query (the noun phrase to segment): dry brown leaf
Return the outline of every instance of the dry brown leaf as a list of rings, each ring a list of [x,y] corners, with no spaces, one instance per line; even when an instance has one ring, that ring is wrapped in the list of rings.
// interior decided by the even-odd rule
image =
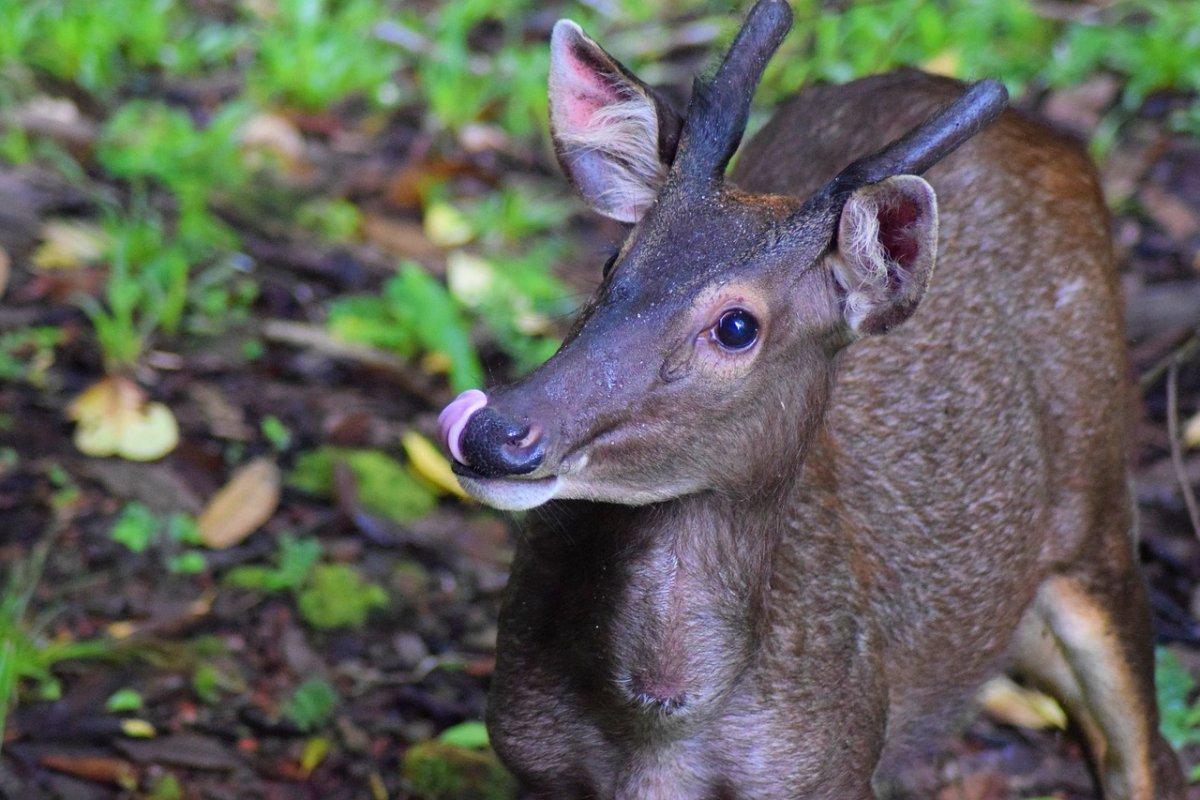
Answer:
[[[236,471],[227,484],[213,496],[198,518],[198,526],[202,542],[210,548],[221,549],[238,544],[256,530],[272,516],[280,501],[281,472],[273,461],[265,457],[254,460]]]
[[[11,272],[11,260],[7,252],[0,246],[0,299],[4,294],[8,284]]]
[[[85,756],[62,753],[56,754],[44,754],[40,759],[41,765],[49,769],[71,775],[89,781],[114,785],[127,789],[136,788],[138,781],[138,771],[128,762],[120,759],[101,756]]]

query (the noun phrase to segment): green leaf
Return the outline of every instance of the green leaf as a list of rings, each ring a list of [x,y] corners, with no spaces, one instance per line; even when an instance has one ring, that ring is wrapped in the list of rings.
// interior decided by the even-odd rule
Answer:
[[[416,795],[424,800],[515,800],[518,794],[517,782],[503,767],[491,751],[457,747],[437,740],[416,744],[406,752],[402,761],[402,774],[412,787]]]
[[[313,678],[304,682],[293,694],[282,709],[282,715],[306,733],[321,727],[330,719],[340,700],[337,690],[323,679]]]
[[[319,561],[323,549],[316,538],[298,538],[286,533],[280,540],[276,567],[249,565],[238,567],[226,574],[225,582],[231,585],[270,593],[299,590],[307,581],[315,564]]]
[[[287,450],[293,440],[292,432],[283,422],[273,415],[269,415],[263,418],[260,427],[264,436],[277,452],[281,452]]]
[[[314,569],[309,584],[297,595],[297,604],[302,615],[309,624],[320,629],[359,626],[365,623],[370,610],[387,605],[387,593],[378,585],[364,581],[357,571],[348,565],[338,564],[321,564]]]
[[[119,690],[109,697],[105,705],[106,710],[111,713],[137,712],[143,708],[144,702],[141,694],[132,689],[126,688]]]
[[[178,574],[198,574],[204,572],[207,567],[207,562],[203,553],[195,550],[189,550],[171,557],[167,563],[168,572]]]
[[[330,306],[329,329],[340,338],[392,350],[404,356],[412,356],[416,350],[442,356],[448,361],[451,386],[457,390],[480,386],[483,382],[482,368],[470,337],[470,327],[454,299],[441,283],[414,262],[403,262],[397,275],[387,282],[380,297],[360,296],[341,299]]]
[[[157,534],[160,526],[160,520],[142,503],[132,502],[127,504],[110,531],[110,539],[123,545],[133,552],[142,553],[150,546]]]
[[[1156,652],[1155,678],[1161,719],[1160,730],[1169,743],[1177,749],[1189,744],[1200,744],[1200,705],[1193,698],[1197,688],[1197,681],[1172,651],[1160,647]]]
[[[413,521],[426,515],[433,509],[436,499],[434,492],[406,466],[380,451],[327,447],[323,447],[299,455],[287,480],[290,486],[320,497],[332,497],[334,465],[344,462],[354,476],[360,501],[366,510],[400,523]]]
[[[489,743],[489,737],[485,724],[480,721],[467,721],[446,729],[438,737],[438,742],[464,748],[477,749],[487,747]]]

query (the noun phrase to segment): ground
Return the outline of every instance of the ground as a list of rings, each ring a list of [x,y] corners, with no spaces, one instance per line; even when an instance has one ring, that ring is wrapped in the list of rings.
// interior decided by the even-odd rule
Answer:
[[[494,768],[480,731],[514,521],[454,497],[416,434],[434,439],[437,409],[463,384],[517,373],[550,349],[622,231],[586,212],[557,176],[536,122],[523,129],[517,104],[543,90],[545,37],[555,16],[522,4],[511,17],[478,16],[457,33],[440,4],[425,3],[393,25],[375,3],[347,3],[321,23],[314,41],[349,44],[306,84],[288,55],[271,49],[272,34],[301,50],[308,27],[257,9],[212,1],[169,23],[215,25],[234,39],[194,71],[138,61],[133,38],[113,51],[118,73],[53,60],[34,35],[17,56],[0,40],[9,88],[0,109],[0,557],[9,581],[0,603],[0,690],[19,682],[0,757],[2,798],[508,798],[515,790]],[[1191,675],[1200,674],[1200,543],[1182,488],[1200,481],[1200,345],[1200,142],[1177,124],[1194,101],[1180,78],[1135,87],[1141,72],[1117,64],[1056,82],[1017,68],[1019,106],[1090,142],[1101,161],[1127,300],[1131,380],[1139,384],[1132,467],[1171,725],[1190,769],[1200,761]],[[1094,797],[1084,755],[1071,732],[1034,730],[981,717],[931,772],[936,800]],[[70,404],[105,375],[165,406],[179,427],[178,444],[150,462],[83,454]],[[620,53],[668,57],[653,77],[683,88],[721,27],[702,14],[635,19],[576,9],[610,28]],[[526,58],[504,76],[504,102],[470,79],[437,83],[435,44],[456,60]],[[947,71],[1007,64],[962,50],[909,54],[910,41],[897,35],[880,68],[902,59]],[[134,274],[135,310],[123,319],[119,270]],[[871,67],[848,58],[810,77],[844,77]],[[361,6],[375,26],[355,40],[353,12]],[[790,78],[775,74],[755,123]],[[250,105],[233,110],[227,136],[219,136],[230,102],[244,91]],[[177,284],[166,252],[192,266]],[[494,308],[471,293],[480,280],[499,301]],[[163,433],[137,427],[135,449]],[[99,53],[103,38],[93,32],[80,53]],[[125,36],[149,35],[131,12]],[[242,25],[261,39],[236,39]]]

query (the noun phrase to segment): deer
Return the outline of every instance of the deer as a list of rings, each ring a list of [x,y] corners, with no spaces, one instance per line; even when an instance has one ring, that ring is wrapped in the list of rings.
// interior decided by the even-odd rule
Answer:
[[[490,507],[525,511],[502,604],[487,723],[494,749],[534,798],[621,800],[853,800],[905,796],[906,777],[965,723],[980,685],[1007,670],[1058,699],[1081,734],[1104,800],[1184,800],[1177,757],[1158,732],[1150,610],[1136,550],[1127,468],[1129,392],[1119,289],[1107,211],[1092,163],[1073,140],[1011,108],[1003,85],[989,79],[970,85],[910,69],[802,90],[781,105],[741,152],[753,91],[793,20],[784,0],[758,0],[711,78],[698,78],[682,111],[566,19],[555,24],[550,40],[549,109],[552,142],[562,170],[592,210],[623,224],[626,235],[555,355],[512,384],[463,392],[439,414],[441,436],[463,489]]]

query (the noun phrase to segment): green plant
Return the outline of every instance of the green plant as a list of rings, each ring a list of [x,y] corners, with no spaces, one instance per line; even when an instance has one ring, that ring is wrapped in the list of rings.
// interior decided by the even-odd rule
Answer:
[[[380,295],[361,295],[338,300],[330,308],[329,325],[334,334],[342,338],[392,350],[409,357],[422,352],[438,355],[446,360],[452,387],[459,390],[481,385],[483,381],[482,369],[472,343],[468,326],[459,308],[444,286],[415,263],[405,261],[397,275],[386,283]]]
[[[289,593],[296,599],[297,607],[305,621],[314,628],[328,629],[363,625],[371,610],[387,605],[386,591],[377,585],[364,580],[355,569],[347,565],[319,563],[322,551],[319,541],[309,538],[299,539],[286,534],[281,538],[275,566],[243,565],[232,570],[224,577],[227,584],[268,593]]]
[[[310,678],[298,687],[282,708],[282,716],[293,723],[303,732],[310,732],[319,728],[329,721],[340,700],[337,690],[326,681],[320,678]]]
[[[219,110],[207,125],[199,128],[185,112],[159,103],[132,100],[116,112],[104,127],[97,155],[100,162],[113,176],[132,181],[154,181],[172,192],[179,206],[178,239],[191,256],[211,255],[214,250],[228,249],[237,242],[230,229],[210,214],[209,207],[218,197],[229,195],[246,186],[250,177],[239,144],[238,132],[250,112],[243,104],[229,104]]]
[[[293,435],[290,429],[274,415],[268,415],[262,419],[260,426],[261,432],[275,450],[279,452],[287,450],[293,439]]]
[[[44,384],[47,369],[52,365],[54,357],[54,349],[62,343],[65,337],[61,329],[50,327],[34,327],[21,330],[8,332],[0,334],[0,381],[24,381],[39,387]]]
[[[398,64],[398,57],[393,48],[373,36],[372,27],[385,17],[384,8],[370,0],[346,0],[336,3],[325,0],[279,0],[274,13],[264,20],[258,36],[256,58],[249,74],[250,87],[265,100],[275,100],[309,110],[322,110],[352,95],[359,95],[377,104],[388,99],[386,87]]]
[[[1190,745],[1200,744],[1200,702],[1197,698],[1197,680],[1171,651],[1161,648],[1156,651],[1155,677],[1160,716],[1160,730],[1169,743],[1177,749]],[[1193,768],[1189,776],[1190,781],[1200,781],[1200,765]]]
[[[195,548],[203,543],[194,518],[180,514],[175,514],[162,518],[152,512],[141,503],[131,502],[126,504],[110,530],[110,538],[135,553],[142,553],[154,546],[161,550],[164,563],[169,572],[180,574],[192,574],[204,571],[207,565],[204,555]]]
[[[119,713],[136,712],[142,710],[144,706],[144,700],[140,693],[132,689],[127,688],[119,690],[110,696],[105,703],[105,710],[111,713]]]
[[[426,800],[514,800],[517,796],[516,780],[503,768],[491,750],[461,747],[438,741],[431,741],[414,745],[403,756],[401,770],[416,795]]]
[[[354,477],[359,500],[364,508],[374,513],[402,523],[421,518],[434,508],[435,496],[428,486],[408,467],[379,451],[325,446],[299,455],[287,480],[290,486],[316,496],[332,498],[334,491],[335,467],[343,463]]]
[[[337,243],[344,243],[352,240],[357,235],[361,222],[361,215],[357,207],[349,201],[338,199],[327,200],[318,198],[304,202],[296,210],[295,218],[298,225],[327,241]]]
[[[65,661],[109,657],[115,652],[114,643],[103,639],[76,641],[46,638],[43,633],[44,623],[30,623],[27,615],[33,594],[41,578],[51,543],[47,538],[26,559],[11,564],[0,598],[0,743],[2,743],[4,726],[22,680],[32,682],[38,697],[52,699],[61,696],[61,686],[52,671],[55,665]]]
[[[298,538],[285,533],[280,539],[275,566],[244,565],[235,568],[225,575],[225,581],[231,585],[270,593],[288,591],[297,592],[306,584],[313,568],[321,558],[322,549],[318,540],[311,538]]]
[[[362,626],[371,610],[387,606],[387,593],[378,585],[365,581],[354,568],[343,564],[320,564],[315,567],[308,583],[297,596],[297,605],[306,621],[314,627],[321,629]]]

